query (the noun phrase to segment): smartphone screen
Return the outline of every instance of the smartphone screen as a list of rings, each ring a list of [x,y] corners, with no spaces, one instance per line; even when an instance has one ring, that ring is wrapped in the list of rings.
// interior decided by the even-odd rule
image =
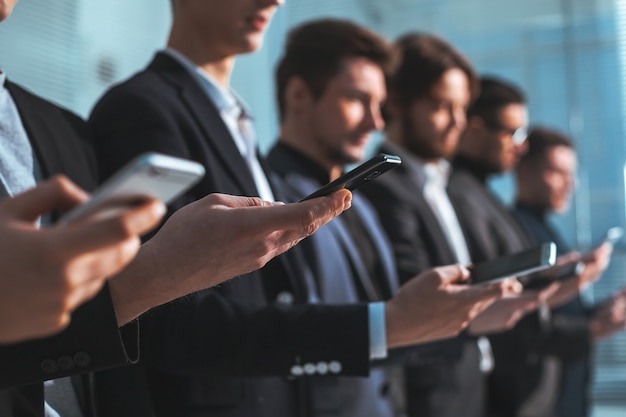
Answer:
[[[299,201],[305,201],[310,199],[327,195],[344,188],[351,191],[368,182],[373,180],[385,172],[401,164],[401,160],[397,155],[378,154],[369,160],[360,165],[309,195]]]
[[[474,284],[495,281],[509,277],[526,275],[553,266],[556,260],[556,246],[552,241],[535,247],[487,262],[475,265],[470,267],[471,281]]]

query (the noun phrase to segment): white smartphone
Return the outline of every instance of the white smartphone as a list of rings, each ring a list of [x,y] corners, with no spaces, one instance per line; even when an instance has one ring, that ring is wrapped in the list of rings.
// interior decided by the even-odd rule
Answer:
[[[93,192],[91,198],[86,202],[65,213],[59,220],[59,224],[68,223],[72,221],[94,215],[111,215],[150,198],[158,199],[167,204],[179,196],[195,184],[204,176],[205,170],[201,164],[187,160],[156,153],[145,153],[132,160]]]
[[[556,260],[556,245],[552,242],[548,242],[529,249],[487,262],[475,265],[469,268],[471,276],[471,283],[476,284],[495,281],[514,276],[522,276],[548,268],[554,265]]]

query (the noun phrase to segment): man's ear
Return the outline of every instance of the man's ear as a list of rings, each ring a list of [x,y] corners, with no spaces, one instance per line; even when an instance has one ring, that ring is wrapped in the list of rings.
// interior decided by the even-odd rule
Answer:
[[[292,76],[287,82],[285,90],[285,104],[287,110],[298,110],[311,104],[313,100],[313,96],[309,87],[305,80],[298,76]]]

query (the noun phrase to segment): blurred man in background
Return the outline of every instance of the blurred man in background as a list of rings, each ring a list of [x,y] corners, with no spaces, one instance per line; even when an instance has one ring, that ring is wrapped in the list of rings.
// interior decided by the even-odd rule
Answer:
[[[402,165],[373,182],[363,190],[377,210],[393,247],[401,279],[405,280],[418,273],[432,267],[456,262],[467,265],[472,262],[466,237],[460,225],[455,209],[450,202],[446,189],[450,168],[449,158],[453,156],[466,123],[466,110],[478,91],[478,79],[471,65],[457,50],[440,38],[426,34],[409,34],[400,38],[395,44],[399,63],[388,79],[389,95],[384,108],[387,121],[385,132],[387,141],[379,148],[380,152],[400,155],[403,161]],[[461,416],[485,416],[485,373],[493,363],[487,338],[478,338],[466,333],[454,339],[436,345],[447,354],[437,358],[424,358],[417,364],[407,368],[405,397],[409,416]],[[490,331],[503,330],[513,325],[528,310],[534,308],[538,294],[526,295],[522,298],[509,297],[497,301],[484,313],[471,323],[470,330],[476,336],[486,329]]]
[[[537,244],[549,241],[556,242],[559,255],[569,254],[571,250],[548,220],[550,214],[567,212],[576,183],[577,159],[572,141],[564,135],[551,129],[536,127],[530,131],[527,141],[527,150],[514,170],[517,187],[516,203],[513,212],[533,242]],[[552,311],[552,321],[558,327],[567,327],[571,343],[564,344],[562,351],[554,351],[543,367],[555,367],[553,410],[539,414],[534,410],[532,415],[546,415],[564,417],[579,417],[588,416],[590,411],[589,390],[591,379],[592,348],[595,342],[607,337],[624,328],[625,321],[624,300],[622,295],[618,294],[594,308],[586,307],[579,295],[559,306]],[[601,276],[597,273],[581,273],[579,277],[570,278],[562,285],[571,286],[580,291]],[[572,254],[569,262],[576,262],[580,258],[601,257],[606,263],[610,259],[603,254],[610,251],[609,244],[603,244],[603,253],[595,250],[583,255]],[[603,270],[607,265],[598,264],[598,269]],[[546,390],[551,388],[544,385],[542,389]],[[531,415],[530,409],[524,415]]]
[[[449,185],[449,194],[453,202],[459,209],[459,217],[470,242],[470,252],[475,263],[493,259],[534,246],[533,241],[503,203],[490,190],[487,182],[489,178],[512,170],[526,150],[527,111],[524,96],[518,88],[507,82],[493,78],[482,78],[480,95],[468,110],[467,126],[460,140],[458,153],[453,163],[454,168]],[[577,337],[565,326],[559,328],[558,323],[548,326],[547,307],[575,297],[579,290],[568,285],[559,285],[558,289],[544,302],[543,315],[532,314],[521,321],[512,331],[490,336],[496,365],[488,381],[488,398],[489,414],[495,416],[516,416],[526,409],[532,409],[531,414],[537,416],[542,415],[538,410],[550,410],[549,403],[554,396],[548,389],[542,389],[543,382],[552,378],[553,372],[544,373],[543,358],[553,350],[571,348],[571,337]],[[585,259],[585,274],[592,276],[599,274],[606,265],[608,254],[601,247],[594,256]]]

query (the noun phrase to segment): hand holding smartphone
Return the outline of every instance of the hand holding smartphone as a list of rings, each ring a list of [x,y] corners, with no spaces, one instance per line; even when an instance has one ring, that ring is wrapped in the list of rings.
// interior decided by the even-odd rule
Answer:
[[[518,278],[519,282],[523,285],[525,289],[539,290],[548,286],[555,282],[564,281],[569,279],[578,277],[584,270],[585,266],[584,262],[578,261],[571,261],[547,270],[531,274]]]
[[[471,277],[470,282],[474,284],[497,281],[514,276],[522,276],[548,268],[554,265],[556,260],[556,246],[552,241],[532,248],[490,261],[474,265],[469,268]]]
[[[401,164],[401,160],[398,156],[383,154],[379,154],[333,181],[300,200],[300,202],[330,194],[338,190],[345,188],[351,191],[364,184],[376,178],[385,172]]]
[[[131,161],[98,188],[87,202],[65,213],[59,220],[59,225],[95,215],[102,216],[110,216],[147,199],[154,198],[160,200],[166,204],[172,201],[200,180],[204,175],[205,170],[202,165],[195,162],[156,153],[147,153],[139,156]]]
[[[597,246],[596,244],[595,249],[603,244],[608,243],[614,246],[621,240],[624,235],[624,228],[617,226],[608,229],[603,238],[601,242]]]

